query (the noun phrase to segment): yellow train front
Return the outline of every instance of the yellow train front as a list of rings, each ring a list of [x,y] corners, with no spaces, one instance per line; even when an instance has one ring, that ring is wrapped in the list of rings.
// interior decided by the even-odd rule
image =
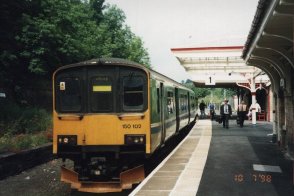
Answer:
[[[104,59],[97,59],[61,67],[53,75],[54,106],[53,119],[53,153],[60,158],[73,160],[74,165],[71,169],[64,167],[62,171],[62,180],[71,183],[72,187],[86,192],[99,192],[120,191],[125,188],[130,188],[131,184],[140,181],[144,176],[141,169],[136,167],[140,161],[151,155],[158,148],[171,136],[175,134],[195,119],[196,109],[194,92],[168,78],[141,65],[121,59],[106,58]],[[118,181],[117,185],[114,185],[114,181]],[[106,182],[111,182],[108,186]]]

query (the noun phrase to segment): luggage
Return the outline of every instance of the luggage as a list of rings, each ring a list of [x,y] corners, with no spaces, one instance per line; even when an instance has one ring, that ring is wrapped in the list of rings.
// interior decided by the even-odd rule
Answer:
[[[240,124],[240,119],[237,115],[236,123],[239,124]]]
[[[217,121],[220,125],[221,124],[223,120],[221,116],[219,117],[218,117]]]

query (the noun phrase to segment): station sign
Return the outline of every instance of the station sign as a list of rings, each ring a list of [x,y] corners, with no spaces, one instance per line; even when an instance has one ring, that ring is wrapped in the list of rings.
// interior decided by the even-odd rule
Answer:
[[[215,85],[215,78],[214,78],[211,76],[209,76],[205,81],[205,85]]]

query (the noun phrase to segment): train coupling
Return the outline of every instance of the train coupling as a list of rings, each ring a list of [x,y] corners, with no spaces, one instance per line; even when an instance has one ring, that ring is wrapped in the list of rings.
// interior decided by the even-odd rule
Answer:
[[[120,174],[120,181],[95,182],[90,182],[92,181],[86,182],[82,182],[78,180],[78,173],[67,168],[63,166],[61,168],[61,181],[71,184],[71,189],[76,189],[81,192],[101,193],[114,192],[120,192],[124,189],[131,189],[133,184],[137,184],[141,182],[145,177],[144,167],[145,166],[141,165],[139,166],[125,171],[121,173]]]

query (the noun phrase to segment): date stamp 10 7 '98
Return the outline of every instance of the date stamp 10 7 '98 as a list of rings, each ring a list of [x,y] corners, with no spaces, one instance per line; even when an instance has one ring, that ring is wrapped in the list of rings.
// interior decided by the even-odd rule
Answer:
[[[234,181],[238,183],[241,183],[246,181],[250,181],[260,183],[272,183],[272,175],[268,174],[258,173],[253,173],[248,175],[240,174],[235,174],[234,177]]]

